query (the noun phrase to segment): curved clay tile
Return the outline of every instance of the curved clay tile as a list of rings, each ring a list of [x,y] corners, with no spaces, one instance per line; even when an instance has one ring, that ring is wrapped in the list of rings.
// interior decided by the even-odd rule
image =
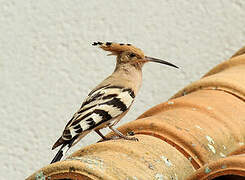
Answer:
[[[29,177],[28,180],[40,178],[61,179],[67,178],[74,179],[103,179],[107,180],[120,179],[176,179],[212,179],[223,175],[244,176],[245,168],[244,148],[245,138],[245,55],[239,54],[215,67],[200,80],[189,85],[179,92],[171,99],[167,102],[158,105],[150,109],[143,114],[136,120],[119,127],[119,130],[124,133],[128,133],[133,132],[139,140],[138,142],[122,140],[113,140],[94,144],[78,150],[65,160],[47,166],[41,169]],[[107,137],[113,136],[112,132]]]

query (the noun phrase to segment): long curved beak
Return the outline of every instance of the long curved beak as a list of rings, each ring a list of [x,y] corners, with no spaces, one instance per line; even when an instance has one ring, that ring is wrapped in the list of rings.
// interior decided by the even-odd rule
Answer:
[[[171,66],[176,68],[180,68],[178,67],[177,66],[173,64],[163,60],[150,57],[145,56],[145,60],[147,61],[159,63]]]

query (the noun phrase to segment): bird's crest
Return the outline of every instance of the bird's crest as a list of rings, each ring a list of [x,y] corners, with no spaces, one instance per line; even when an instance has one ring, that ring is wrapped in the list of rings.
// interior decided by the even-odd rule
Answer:
[[[101,48],[106,51],[108,51],[112,52],[112,55],[116,55],[120,54],[120,53],[125,51],[129,51],[137,55],[142,58],[144,58],[144,54],[142,50],[130,44],[126,44],[120,43],[108,42],[104,43],[97,41],[99,42],[95,42],[91,45],[95,46],[99,45],[98,46]]]

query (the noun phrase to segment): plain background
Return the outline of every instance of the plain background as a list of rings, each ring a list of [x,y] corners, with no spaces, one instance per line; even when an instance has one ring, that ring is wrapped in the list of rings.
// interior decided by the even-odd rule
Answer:
[[[184,0],[171,1],[167,0],[157,1],[141,0],[105,1],[91,0],[87,1],[77,0],[59,0],[55,1],[47,0],[36,1],[32,0],[0,0],[0,119],[1,123],[0,140],[0,179],[24,179],[35,171],[48,164],[57,151],[50,151],[53,144],[61,134],[65,125],[90,91],[101,81],[113,71],[115,63],[115,57],[107,57],[105,52],[91,45],[93,41],[108,41],[130,43],[144,50],[146,55],[164,59],[169,61],[181,67],[180,70],[157,64],[146,64],[143,71],[143,86],[131,110],[119,125],[135,119],[146,110],[151,107],[165,101],[186,85],[198,79],[214,66],[227,59],[236,51],[245,44],[245,0],[239,0]],[[92,133],[68,152],[70,153],[88,144],[95,143],[98,138],[98,134]]]

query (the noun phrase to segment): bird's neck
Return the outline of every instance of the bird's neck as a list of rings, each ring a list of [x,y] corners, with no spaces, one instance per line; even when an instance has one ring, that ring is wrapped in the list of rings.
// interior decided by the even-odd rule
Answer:
[[[122,82],[122,85],[127,86],[129,87],[127,88],[131,88],[135,91],[136,95],[141,86],[142,82],[142,66],[138,64],[117,64],[115,69],[112,75],[115,78]]]

